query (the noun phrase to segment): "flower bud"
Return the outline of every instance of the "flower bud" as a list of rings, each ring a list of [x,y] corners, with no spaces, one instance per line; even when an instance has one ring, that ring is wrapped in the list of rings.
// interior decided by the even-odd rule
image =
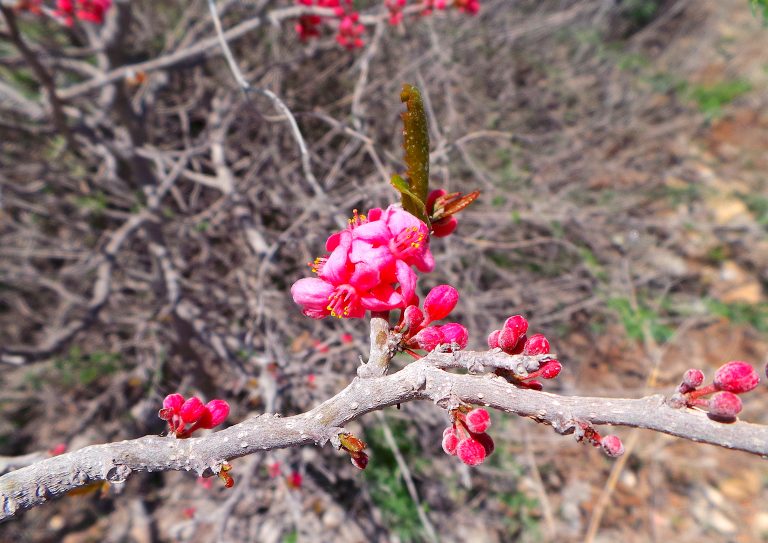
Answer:
[[[458,220],[452,214],[451,216],[443,218],[435,222],[431,223],[432,232],[434,236],[439,238],[446,237],[455,231],[458,225]]]
[[[474,436],[475,440],[479,442],[483,447],[486,453],[486,457],[491,455],[495,448],[494,441],[490,435],[486,433],[481,433]]]
[[[493,330],[488,337],[487,342],[490,349],[494,349],[499,347],[499,337],[501,333],[501,330]]]
[[[512,353],[520,340],[525,334],[527,330],[528,324],[526,319],[520,315],[515,315],[506,320],[499,336],[499,345],[505,352]]]
[[[541,369],[540,377],[544,379],[553,379],[560,373],[562,369],[562,364],[556,360],[552,360],[545,363],[545,364]]]
[[[618,436],[613,435],[609,435],[602,438],[600,444],[603,450],[608,456],[613,457],[617,457],[623,455],[625,451],[623,444]]]
[[[468,342],[468,332],[465,327],[457,323],[449,323],[439,327],[440,330],[444,338],[445,343],[457,344],[459,349],[462,349],[466,347]]]
[[[550,344],[543,334],[535,334],[525,340],[523,354],[528,355],[533,355],[548,354],[550,351]]]
[[[749,391],[755,388],[759,381],[759,376],[755,369],[748,363],[741,361],[731,361],[720,367],[715,374],[713,382],[714,386],[718,389],[738,394]]]
[[[166,396],[163,402],[163,408],[168,409],[175,413],[178,413],[184,402],[184,399],[182,395],[177,393],[173,393]]]
[[[419,348],[426,351],[431,352],[439,345],[446,342],[444,336],[439,327],[431,326],[421,330],[409,340],[408,344],[414,344]]]
[[[415,305],[410,305],[404,309],[402,329],[407,330],[409,335],[413,335],[419,330],[424,319],[424,315],[419,307]]]
[[[456,451],[459,440],[452,426],[445,429],[443,433],[442,443],[442,447],[445,453],[449,455],[456,455]]]
[[[205,405],[206,409],[200,419],[199,425],[203,428],[209,429],[223,422],[229,414],[230,408],[227,402],[219,399],[215,399],[210,401]]]
[[[455,307],[459,297],[458,291],[453,287],[449,285],[440,285],[430,290],[424,301],[424,311],[426,312],[429,322],[440,320],[448,316]]]
[[[483,462],[486,456],[486,451],[482,444],[472,437],[463,439],[459,442],[456,449],[456,453],[460,460],[466,464],[472,466],[477,465]]]
[[[692,368],[687,370],[684,374],[683,378],[682,383],[689,391],[698,387],[703,383],[704,379],[704,375],[701,370]]]
[[[726,419],[730,420],[735,419],[738,414],[742,409],[742,403],[740,398],[732,392],[722,391],[713,395],[709,402],[708,408],[710,416],[720,419]]]
[[[475,433],[485,433],[491,424],[490,416],[487,410],[480,408],[476,408],[467,413],[465,419],[466,425],[470,432]]]
[[[206,410],[205,406],[199,398],[195,397],[191,397],[184,402],[180,409],[179,413],[184,423],[193,423],[199,420]]]

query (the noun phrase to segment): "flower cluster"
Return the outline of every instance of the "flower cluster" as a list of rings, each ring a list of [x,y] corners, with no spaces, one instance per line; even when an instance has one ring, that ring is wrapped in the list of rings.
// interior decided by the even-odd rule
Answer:
[[[443,430],[442,447],[446,454],[456,456],[467,465],[473,466],[481,463],[494,451],[494,442],[490,435],[486,433],[491,423],[490,415],[487,410],[480,408],[469,410],[460,408],[452,411],[452,424]]]
[[[391,206],[385,210],[378,208],[371,209],[367,216],[355,214],[345,230],[332,234],[325,244],[330,254],[314,261],[310,266],[318,277],[299,279],[290,290],[295,302],[301,306],[305,315],[317,319],[329,316],[341,318],[362,318],[366,311],[384,312],[408,306],[415,297],[416,274],[410,266],[415,266],[419,271],[428,272],[434,268],[434,261],[429,248],[429,231],[424,223],[399,207]]]
[[[529,337],[527,336],[528,322],[522,315],[514,315],[506,319],[502,329],[493,331],[488,337],[488,346],[492,349],[499,348],[508,354],[541,355],[550,353],[550,344],[543,334],[534,334]],[[507,372],[503,372],[503,376],[518,386],[538,390],[542,390],[543,384],[536,380],[537,378],[552,379],[558,375],[562,369],[562,365],[557,359],[548,360],[536,370],[523,377]]]
[[[466,347],[468,340],[468,330],[459,323],[452,323],[436,326],[429,326],[434,322],[446,318],[457,304],[459,296],[458,291],[450,285],[440,285],[430,290],[424,301],[423,311],[416,305],[410,305],[402,312],[400,323],[395,327],[395,331],[402,334],[402,344],[407,350],[419,349],[429,352],[433,351],[439,345],[446,345],[451,350],[459,350]]]
[[[719,368],[716,372],[712,383],[702,387],[704,380],[703,371],[696,369],[687,370],[673,400],[673,404],[678,406],[701,407],[707,410],[710,418],[723,422],[733,422],[742,408],[742,402],[738,395],[753,390],[759,382],[760,378],[757,371],[748,363],[741,361],[730,361]],[[712,394],[710,399],[702,398]]]
[[[359,23],[359,12],[352,10],[352,0],[296,0],[299,5],[310,7],[328,8],[333,9],[334,15],[339,21],[336,38],[337,42],[348,49],[361,48],[364,44],[363,35],[365,30],[363,25]],[[303,41],[320,36],[320,26],[324,20],[322,15],[312,13],[301,15],[295,25],[295,29],[299,37]],[[396,26],[402,23],[407,0],[384,0],[384,4],[389,12],[389,25]],[[460,12],[472,15],[478,14],[480,7],[480,0],[453,0],[450,4]],[[448,0],[428,0],[423,3],[423,8],[417,13],[421,16],[431,15],[434,10],[445,10],[449,5]]]
[[[309,7],[329,8],[334,10],[334,14],[340,21],[338,26],[336,39],[339,44],[349,49],[361,48],[364,44],[362,37],[364,26],[358,23],[359,13],[352,9],[352,0],[297,0],[298,4]],[[301,15],[295,26],[296,31],[303,42],[311,38],[315,38],[320,36],[319,28],[323,20],[322,16],[315,14]]]
[[[67,26],[72,26],[75,18],[92,23],[99,24],[103,23],[105,14],[112,4],[112,0],[57,0],[57,4],[56,15],[62,19]]]
[[[179,439],[188,437],[199,428],[211,429],[224,421],[228,416],[230,409],[227,401],[216,399],[204,404],[197,396],[185,400],[181,394],[175,393],[167,396],[163,402],[163,407],[158,414],[161,419],[168,422],[170,433],[175,434]],[[187,428],[188,423],[193,426]]]

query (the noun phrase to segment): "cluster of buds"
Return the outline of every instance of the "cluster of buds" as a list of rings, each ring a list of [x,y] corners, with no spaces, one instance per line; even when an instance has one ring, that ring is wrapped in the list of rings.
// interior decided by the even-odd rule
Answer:
[[[185,400],[181,394],[175,393],[167,396],[163,402],[163,408],[159,410],[158,416],[169,423],[169,434],[173,434],[178,438],[187,438],[195,431],[201,428],[210,429],[223,422],[228,416],[230,409],[227,401],[216,399],[204,404],[197,396]]]
[[[72,26],[75,18],[96,24],[103,23],[106,12],[111,6],[113,0],[57,0],[57,4],[56,15],[62,19],[67,26]]]
[[[489,348],[494,349],[498,348],[509,354],[521,354],[530,356],[550,354],[550,344],[543,334],[534,334],[529,337],[527,336],[528,322],[522,315],[514,315],[507,318],[501,330],[495,330],[489,335],[487,340]],[[546,361],[536,370],[524,376],[516,375],[506,370],[497,370],[498,373],[517,386],[541,391],[544,385],[536,378],[547,379],[554,379],[562,369],[562,365],[556,358]]]
[[[758,384],[760,379],[757,371],[748,363],[741,361],[731,361],[718,368],[711,384],[703,386],[704,376],[703,371],[696,369],[690,369],[685,372],[682,382],[677,389],[677,393],[672,399],[672,404],[681,407],[698,407],[706,409],[710,418],[722,422],[733,422],[742,408],[742,402],[738,395],[753,390]],[[713,395],[708,399],[702,398],[709,395]]]
[[[393,26],[397,26],[402,22],[403,18],[403,10],[407,4],[407,0],[385,0],[385,4],[390,13],[389,18],[389,24]]]
[[[460,350],[466,347],[468,340],[468,330],[459,323],[449,323],[437,326],[429,326],[434,322],[443,319],[448,316],[457,304],[459,296],[458,291],[450,285],[440,285],[430,290],[424,301],[423,311],[416,305],[410,305],[402,312],[400,322],[394,330],[402,335],[401,343],[408,352],[418,357],[411,349],[419,349],[429,352],[433,351],[440,345],[446,345],[450,351]]]
[[[450,4],[459,11],[471,15],[476,15],[480,9],[480,0],[453,0]],[[448,0],[426,0],[424,3],[424,8],[422,11],[422,15],[430,15],[434,9],[443,10],[448,7]]]
[[[359,23],[359,12],[352,10],[352,0],[296,0],[298,4],[309,7],[330,8],[339,22],[337,29],[336,41],[345,48],[350,49],[360,48],[365,44],[362,36],[364,32],[364,26]],[[312,13],[300,16],[294,27],[302,42],[312,38],[320,37],[320,26],[324,20],[322,15]],[[389,12],[388,20],[390,25],[396,26],[402,23],[407,0],[384,0],[384,4]],[[480,8],[480,0],[453,0],[450,4],[460,12],[472,15],[477,14]],[[425,16],[432,14],[433,10],[445,10],[449,5],[448,0],[427,0],[423,5],[420,15]]]
[[[487,410],[480,408],[473,409],[465,408],[460,408],[451,411],[452,424],[443,430],[442,447],[446,454],[456,456],[467,465],[473,466],[481,463],[494,451],[494,442],[490,435],[486,433],[491,423],[490,415]]]
[[[339,44],[349,49],[359,48],[365,45],[362,36],[365,27],[359,23],[359,13],[351,9],[352,0],[297,0],[298,5],[333,9],[335,15],[340,21],[338,26],[336,39]],[[295,26],[296,31],[303,42],[311,38],[315,38],[320,36],[319,28],[323,20],[322,16],[315,14],[301,15]]]

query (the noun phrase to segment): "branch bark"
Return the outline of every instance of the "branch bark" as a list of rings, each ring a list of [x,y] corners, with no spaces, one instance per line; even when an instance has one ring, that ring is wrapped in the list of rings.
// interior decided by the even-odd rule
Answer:
[[[371,339],[373,357],[362,367],[372,366],[355,379],[339,393],[308,412],[290,417],[268,414],[259,415],[221,431],[203,437],[181,440],[174,437],[147,436],[132,440],[92,446],[41,461],[0,477],[0,523],[23,511],[95,481],[105,480],[120,486],[132,473],[160,471],[192,471],[199,475],[217,474],[225,462],[242,456],[274,449],[307,445],[339,444],[338,436],[345,424],[370,412],[411,401],[428,400],[447,410],[463,404],[480,405],[519,415],[551,426],[560,434],[572,434],[580,424],[615,425],[648,429],[692,440],[761,455],[768,455],[768,427],[740,421],[730,424],[715,422],[699,411],[672,407],[662,395],[655,395],[637,399],[612,399],[589,397],[565,397],[550,393],[518,388],[496,375],[475,373],[498,368],[523,368],[531,365],[533,357],[512,356],[496,351],[434,352],[387,377],[381,370],[381,357],[391,357],[392,334],[382,334],[378,319],[373,319]],[[469,374],[449,373],[445,368],[465,368]]]

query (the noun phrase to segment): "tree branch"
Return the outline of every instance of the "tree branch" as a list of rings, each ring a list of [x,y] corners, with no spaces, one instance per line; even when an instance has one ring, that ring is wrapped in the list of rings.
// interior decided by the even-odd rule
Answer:
[[[512,356],[495,351],[483,352],[465,351],[452,353],[433,352],[390,376],[357,377],[341,392],[306,413],[284,418],[274,414],[263,414],[204,437],[180,440],[173,437],[147,436],[137,439],[88,447],[41,461],[0,477],[0,523],[24,510],[94,481],[105,480],[120,486],[132,473],[175,470],[207,475],[219,472],[224,462],[250,454],[274,449],[314,444],[322,446],[329,441],[338,446],[343,425],[370,412],[415,400],[429,400],[445,410],[464,404],[477,404],[526,417],[551,426],[560,434],[572,434],[581,424],[614,425],[642,428],[760,455],[768,455],[768,427],[742,422],[723,424],[709,419],[703,411],[673,408],[660,394],[638,399],[608,399],[588,397],[565,397],[549,393],[519,388],[492,374],[458,374],[446,372],[443,368],[464,368],[471,372],[486,371],[499,367],[518,368],[529,365],[534,357]],[[389,352],[393,334],[381,334],[378,320],[374,319],[372,330],[372,357],[365,366],[379,367],[381,353]]]

